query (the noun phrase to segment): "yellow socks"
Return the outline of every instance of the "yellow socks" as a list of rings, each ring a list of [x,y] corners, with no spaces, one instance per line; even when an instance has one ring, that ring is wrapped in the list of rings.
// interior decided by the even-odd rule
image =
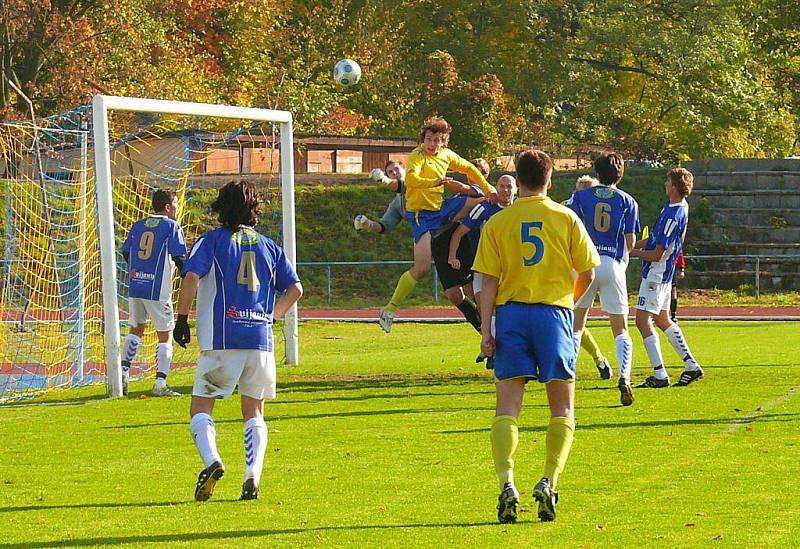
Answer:
[[[399,306],[413,290],[417,283],[409,271],[403,273],[398,281],[395,291],[389,303],[383,308],[388,311],[394,313]]]
[[[584,329],[581,338],[581,347],[591,355],[595,362],[595,364],[599,364],[605,358],[602,353],[596,341],[593,337],[588,329]]]
[[[557,483],[559,474],[564,468],[572,445],[574,434],[574,422],[570,419],[566,417],[551,417],[547,430],[546,437],[546,450],[547,454],[544,477],[549,478],[551,487],[555,490]]]
[[[493,421],[490,435],[494,462],[500,485],[502,487],[507,483],[514,483],[513,475],[514,457],[518,445],[519,437],[517,419],[513,416],[504,415],[506,416],[496,416]]]

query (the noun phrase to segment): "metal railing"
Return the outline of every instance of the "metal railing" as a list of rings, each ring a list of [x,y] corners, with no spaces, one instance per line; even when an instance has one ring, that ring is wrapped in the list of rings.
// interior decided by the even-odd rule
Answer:
[[[756,298],[760,298],[761,260],[775,260],[779,261],[784,260],[800,262],[800,255],[770,254],[741,254],[739,255],[686,255],[685,258],[687,261],[694,260],[738,260],[742,261],[755,262],[754,285],[754,294]]]
[[[326,269],[326,304],[331,305],[331,294],[332,268],[335,266],[359,266],[376,265],[380,266],[391,265],[413,265],[414,261],[404,260],[371,260],[367,261],[298,261],[296,266],[300,267],[304,266],[319,267],[324,266]],[[433,294],[435,303],[439,303],[439,283],[438,274],[435,268],[431,268],[433,276]]]
[[[755,262],[754,288],[755,298],[760,297],[761,260],[784,260],[800,262],[800,255],[784,255],[778,254],[768,255],[744,254],[742,255],[687,255],[685,260],[735,260]],[[372,260],[368,261],[301,261],[297,263],[298,267],[306,266],[313,267],[324,267],[326,271],[326,304],[331,305],[332,287],[332,271],[334,266],[363,266],[374,265],[378,266],[399,265],[413,265],[414,261],[404,260]],[[439,282],[437,270],[432,267],[434,302],[439,303]],[[704,271],[696,271],[701,273]]]

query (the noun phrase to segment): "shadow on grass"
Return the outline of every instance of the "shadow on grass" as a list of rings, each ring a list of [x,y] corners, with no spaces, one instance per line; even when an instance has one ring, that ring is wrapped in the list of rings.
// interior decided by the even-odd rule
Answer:
[[[503,526],[493,522],[471,522],[432,524],[362,525],[326,526],[304,528],[299,528],[240,530],[213,532],[193,532],[178,534],[166,534],[100,537],[63,540],[18,543],[12,544],[3,544],[4,548],[12,549],[33,548],[59,548],[66,545],[75,546],[117,545],[155,543],[186,542],[196,542],[220,540],[229,540],[291,534],[301,534],[319,532],[348,531],[372,531],[414,529],[431,529],[460,527],[465,528],[493,526]],[[531,526],[540,523],[530,522]]]
[[[459,407],[437,408],[409,408],[380,410],[350,411],[329,413],[307,414],[284,416],[266,417],[267,422],[274,421],[313,419],[331,419],[343,417],[353,417],[395,415],[434,414],[483,411],[492,412],[496,409],[492,407]],[[106,426],[101,429],[131,429],[146,428],[158,426],[186,426],[189,419],[185,421],[171,422],[159,422],[129,425]],[[216,419],[214,424],[241,423],[242,419]],[[544,407],[545,404],[527,406],[530,407]]]
[[[57,505],[30,505],[11,507],[0,507],[0,513],[5,513],[31,511],[43,511],[61,509],[80,509],[103,508],[135,508],[166,507],[196,504],[196,502],[188,500],[182,500],[180,501],[148,502],[140,502],[122,503],[118,502],[98,503],[81,503]],[[218,499],[204,503],[209,504],[238,501],[239,499]]]
[[[576,423],[576,430],[620,429],[642,427],[663,427],[687,425],[723,425],[742,424],[746,418],[740,417],[729,418],[698,418],[632,422],[606,423]],[[799,413],[787,413],[783,414],[765,414],[757,416],[746,423],[753,423],[765,421],[776,422],[791,422],[798,421]],[[439,434],[469,434],[490,432],[491,428],[480,428],[478,429],[454,430],[440,431]],[[547,432],[547,425],[519,427],[520,432]]]
[[[373,389],[392,389],[461,384],[476,382],[492,383],[492,378],[482,371],[467,374],[359,374],[345,375],[335,374],[319,376],[315,375],[279,381],[279,390],[288,394]],[[0,411],[4,408],[35,406],[49,406],[73,404],[83,404],[90,401],[102,400],[109,398],[100,387],[95,387],[98,392],[87,394],[91,389],[66,390],[56,395],[52,394],[40,399],[23,400],[0,405]],[[142,390],[131,390],[127,398],[132,400],[146,397],[159,398],[152,396],[150,387]],[[177,385],[172,388],[184,395],[191,395],[192,385]],[[329,397],[323,400],[334,400]]]

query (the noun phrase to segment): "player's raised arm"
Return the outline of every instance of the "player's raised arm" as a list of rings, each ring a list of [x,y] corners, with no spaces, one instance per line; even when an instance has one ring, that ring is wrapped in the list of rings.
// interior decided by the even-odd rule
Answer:
[[[450,169],[467,176],[470,182],[479,186],[486,196],[496,195],[496,190],[492,187],[484,176],[474,164],[463,158],[454,152],[450,151]]]

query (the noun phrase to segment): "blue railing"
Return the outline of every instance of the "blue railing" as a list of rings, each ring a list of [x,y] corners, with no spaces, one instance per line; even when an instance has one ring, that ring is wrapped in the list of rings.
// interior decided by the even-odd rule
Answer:
[[[396,265],[413,265],[414,261],[404,260],[372,260],[368,261],[309,261],[305,262],[301,261],[297,262],[298,267],[308,266],[313,267],[325,267],[326,271],[326,304],[331,305],[331,292],[332,268],[335,266],[360,266],[375,265],[379,266]],[[433,279],[433,290],[434,302],[439,303],[439,283],[438,274],[435,268],[432,269]]]

